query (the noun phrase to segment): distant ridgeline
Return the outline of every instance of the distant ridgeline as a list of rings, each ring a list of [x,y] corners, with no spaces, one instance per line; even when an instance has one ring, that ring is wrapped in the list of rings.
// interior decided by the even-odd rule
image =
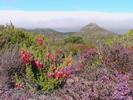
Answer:
[[[99,41],[103,41],[104,40],[109,41],[107,40],[112,41],[112,39],[117,38],[117,39],[120,38],[124,39],[128,38],[129,41],[130,39],[130,43],[133,39],[133,30],[129,31],[128,33],[123,35],[124,36],[120,36],[112,32],[100,27],[97,25],[93,23],[91,23],[84,27],[78,32],[70,32],[65,34],[51,29],[26,29],[16,28],[12,24],[8,25],[5,25],[7,26],[1,25],[0,28],[0,46],[1,50],[8,48],[16,43],[21,45],[21,44],[25,43],[26,46],[30,46],[33,42],[34,38],[34,34],[43,34],[51,40],[52,40],[51,42],[55,43],[59,41],[57,40],[62,40],[61,42],[68,40],[70,40],[74,43],[74,42],[76,40],[77,42],[75,42],[76,43],[83,43],[83,42],[87,44],[96,44],[98,40]],[[72,38],[73,39],[75,39],[73,42]],[[78,41],[77,39],[81,39]],[[68,39],[69,37],[70,39]],[[75,38],[76,37],[78,38]]]

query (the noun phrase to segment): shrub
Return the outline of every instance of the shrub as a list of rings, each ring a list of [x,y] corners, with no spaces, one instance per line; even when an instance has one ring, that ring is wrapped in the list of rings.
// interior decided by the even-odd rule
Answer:
[[[117,70],[121,71],[119,70],[126,72],[124,71],[128,71],[132,69],[133,65],[133,49],[130,49],[133,47],[125,47],[120,44],[114,43],[116,44],[110,45],[112,46],[106,45],[102,46],[100,50],[100,55],[102,63],[101,67],[102,66],[110,68]]]
[[[89,69],[93,68],[94,70],[97,66],[98,68],[98,66],[100,62],[98,62],[99,55],[98,54],[98,50],[95,48],[86,48],[88,49],[84,49],[82,52],[81,50],[79,58],[80,60],[78,61],[83,61],[81,62],[85,65],[83,66],[88,66],[84,68],[87,69],[85,70],[86,72],[88,68]]]
[[[81,37],[75,36],[71,36],[64,39],[64,41],[65,45],[67,43],[72,43],[77,44],[84,43],[83,38]]]
[[[15,45],[14,47],[8,50],[3,54],[1,54],[0,59],[0,81],[1,79],[0,84],[0,85],[3,89],[4,87],[7,88],[13,88],[15,84],[15,74],[17,74],[21,76],[23,76],[24,72],[25,74],[25,69],[26,68],[22,67],[22,60],[20,58],[20,54],[18,45]]]
[[[12,25],[7,25],[9,26],[5,26],[1,29],[0,34],[0,48],[2,48],[0,51],[3,51],[10,48],[17,43],[18,44],[21,46],[24,45],[27,47],[31,47],[29,46],[33,45],[34,38],[33,34],[29,33],[30,32],[26,32],[23,30],[17,29]]]
[[[27,82],[24,83],[28,85],[27,86],[33,90],[40,89],[38,90],[47,91],[52,91],[60,86],[69,76],[72,73],[73,59],[71,54],[65,54],[65,52],[61,49],[53,51],[52,50],[51,48],[45,40],[45,36],[41,35],[37,35],[36,38],[36,43],[34,43],[34,45],[28,48],[29,47],[22,46],[21,51],[21,59],[23,60],[23,64],[25,64],[26,68],[26,72],[25,77]]]

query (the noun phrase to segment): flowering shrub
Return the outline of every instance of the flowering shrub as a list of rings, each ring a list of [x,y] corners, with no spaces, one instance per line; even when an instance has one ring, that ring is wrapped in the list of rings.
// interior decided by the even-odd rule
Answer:
[[[85,48],[87,49],[82,50],[79,56],[79,59],[77,65],[77,69],[79,70],[83,69],[84,66],[86,71],[88,70],[86,69],[94,68],[99,65],[100,62],[99,59],[98,49],[96,48]],[[88,67],[85,67],[86,66]]]
[[[106,69],[101,68],[96,71],[96,70],[89,73],[86,73],[85,77],[84,78],[80,76],[79,75],[81,75],[85,74],[84,72],[78,75],[76,75],[68,79],[64,87],[58,91],[57,95],[60,95],[61,99],[65,99],[86,100],[109,100],[107,99],[114,100],[132,100],[132,98],[133,86],[131,85],[133,81],[132,82],[132,78],[131,80],[132,75],[131,73],[125,74],[120,73],[116,71],[111,73],[106,71],[108,70]],[[94,80],[91,79],[95,77],[97,78]],[[89,80],[88,78],[89,76]]]
[[[133,65],[133,52],[132,47],[125,47],[120,44],[116,44],[118,43],[111,45],[112,46],[107,46],[107,45],[102,47],[100,50],[100,57],[102,63],[101,67],[102,66],[114,69],[125,72],[126,70],[126,72],[132,69]]]
[[[57,87],[64,81],[72,74],[74,70],[73,69],[73,59],[71,54],[66,55],[64,51],[61,49],[53,51],[52,51],[47,43],[45,45],[45,37],[42,35],[40,35],[36,38],[37,40],[35,44],[37,45],[33,46],[29,47],[31,48],[26,48],[22,47],[21,56],[21,58],[26,67],[26,78],[32,82],[38,84],[41,90],[48,91],[52,90]],[[33,86],[29,86],[33,89],[36,88]],[[30,85],[29,83],[28,85]]]

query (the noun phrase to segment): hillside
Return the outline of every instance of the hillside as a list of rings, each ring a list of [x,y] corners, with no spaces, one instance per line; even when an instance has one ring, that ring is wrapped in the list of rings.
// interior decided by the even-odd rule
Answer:
[[[43,34],[52,40],[55,41],[62,39],[63,35],[63,33],[57,31],[49,28],[37,28],[33,29],[27,29],[25,30],[31,32],[35,33],[39,33]]]
[[[86,38],[96,38],[97,36],[102,37],[109,37],[113,35],[114,35],[116,34],[103,28],[94,23],[91,23],[87,25],[80,29],[80,32],[76,33],[79,35]]]
[[[96,41],[105,41],[109,39],[112,39],[114,37],[118,36],[118,35],[112,32],[101,27],[94,23],[91,23],[81,28],[79,32],[75,32],[74,34],[74,31],[71,35],[71,33],[67,35],[68,37],[73,36],[78,36],[83,38],[84,42],[88,44],[88,43],[92,45],[94,45],[98,42]]]

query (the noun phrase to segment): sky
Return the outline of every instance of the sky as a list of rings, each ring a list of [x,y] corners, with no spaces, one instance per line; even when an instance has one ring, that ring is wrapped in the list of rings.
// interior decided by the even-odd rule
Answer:
[[[59,31],[65,31],[63,32],[70,31],[78,31],[84,26],[91,22],[97,23],[99,25],[110,30],[115,32],[122,33],[128,31],[128,30],[133,28],[133,8],[132,3],[133,5],[133,0],[0,0],[0,24],[5,24],[9,22],[10,22],[10,19],[16,27],[33,28],[52,28]]]
[[[133,5],[133,0],[0,0],[0,9],[5,10],[5,9],[8,10],[33,10],[31,11],[35,10],[50,11],[92,11],[109,12],[133,12],[133,8],[132,3]]]

